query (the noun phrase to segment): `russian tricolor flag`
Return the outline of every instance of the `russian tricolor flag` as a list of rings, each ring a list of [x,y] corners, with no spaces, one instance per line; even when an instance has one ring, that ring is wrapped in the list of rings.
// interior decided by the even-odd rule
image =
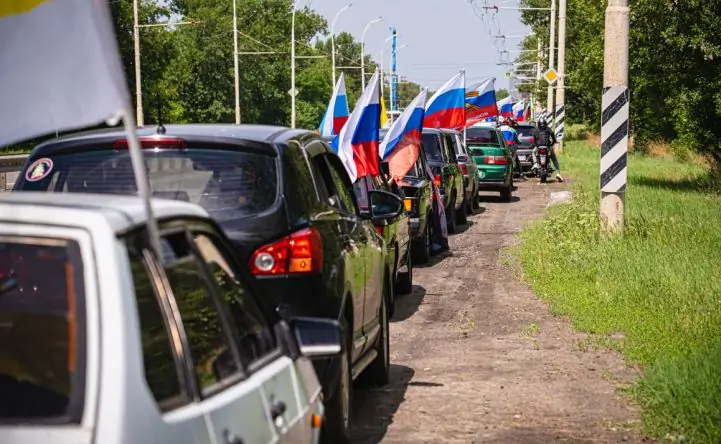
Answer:
[[[331,144],[338,154],[346,168],[352,182],[369,174],[376,176],[380,174],[379,160],[380,100],[380,91],[379,74],[377,69],[362,94],[348,120],[336,138]]]
[[[416,162],[419,156],[421,144],[421,137],[425,112],[424,107],[426,102],[427,90],[423,89],[418,95],[405,109],[386,134],[379,148],[380,159],[388,161],[390,174],[399,184]]]
[[[336,85],[325,114],[320,124],[319,132],[322,137],[329,137],[338,135],[349,118],[349,109],[343,72],[341,73]]]
[[[495,82],[495,78],[490,78],[476,83],[466,89],[465,99],[466,115],[466,127],[471,126],[492,116],[495,117],[498,111],[496,105]]]
[[[423,126],[427,128],[463,128],[465,124],[465,71],[461,71],[440,88],[430,99],[425,109],[425,114]]]
[[[526,101],[522,100],[513,105],[513,118],[516,120],[522,119],[525,108],[525,102]]]
[[[497,102],[498,113],[503,117],[507,117],[512,116],[513,112],[513,105],[512,100],[510,96],[507,97]]]

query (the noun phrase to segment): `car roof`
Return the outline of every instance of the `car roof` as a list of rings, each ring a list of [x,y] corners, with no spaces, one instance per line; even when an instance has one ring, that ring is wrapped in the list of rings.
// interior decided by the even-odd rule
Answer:
[[[16,222],[58,225],[62,212],[73,216],[68,218],[73,221],[72,226],[90,229],[101,218],[116,233],[126,232],[147,222],[147,217],[143,200],[136,196],[75,193],[21,192],[0,192],[0,222]],[[194,217],[209,218],[208,213],[200,206],[186,202],[166,199],[151,199],[151,205],[154,215],[158,219],[181,217]]]
[[[195,137],[214,138],[232,138],[268,144],[281,143],[295,138],[317,136],[314,132],[302,129],[293,129],[279,126],[246,124],[241,125],[227,124],[171,124],[162,126],[163,130],[156,126],[151,127],[147,126],[137,129],[137,136],[142,137],[151,136],[189,138]],[[121,128],[109,128],[105,129],[87,131],[71,134],[52,139],[40,144],[33,150],[33,154],[58,145],[68,146],[75,142],[87,142],[118,139],[126,139],[126,132]]]
[[[440,134],[442,131],[440,129],[432,128],[423,128],[422,133],[425,134]]]

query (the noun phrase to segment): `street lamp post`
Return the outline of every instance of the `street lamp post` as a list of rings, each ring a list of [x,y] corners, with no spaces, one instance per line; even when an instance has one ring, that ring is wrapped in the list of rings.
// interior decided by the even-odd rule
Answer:
[[[384,89],[384,50],[386,45],[389,41],[393,39],[393,35],[391,35],[384,41],[381,48],[380,59],[380,81],[381,95],[383,95]],[[397,37],[401,34],[396,34],[396,38]]]
[[[133,0],[134,24],[134,28],[133,32],[134,42],[134,54],[136,93],[136,116],[137,126],[142,127],[144,123],[142,100],[141,76],[140,57],[139,25],[138,10],[138,0]]]
[[[382,21],[382,17],[380,16],[375,19],[370,21],[366,26],[362,34],[361,41],[361,69],[362,89],[364,92],[365,86],[365,68],[364,64],[365,54],[365,36],[368,30],[372,25]]]
[[[290,91],[291,99],[291,127],[296,129],[296,70],[295,47],[296,42],[295,39],[295,28],[296,6],[294,1],[292,5],[291,42],[291,87]]]
[[[238,48],[238,40],[237,17],[237,1],[233,0],[233,14],[234,48],[234,87],[235,109],[235,124],[240,124],[241,120],[239,98],[239,71]]]
[[[340,15],[352,6],[352,4],[346,4],[336,15],[332,23],[330,33],[331,31],[332,61],[332,86],[334,89],[336,82],[336,67],[335,54],[336,56],[335,47],[335,33],[334,31],[335,25]]]

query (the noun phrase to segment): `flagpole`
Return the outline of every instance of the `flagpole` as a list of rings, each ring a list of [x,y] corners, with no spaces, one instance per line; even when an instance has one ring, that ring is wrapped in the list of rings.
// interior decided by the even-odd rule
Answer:
[[[463,134],[463,139],[464,147],[467,147],[466,128],[466,124],[465,115],[467,111],[466,112],[465,103],[466,83],[466,77],[465,72],[466,74],[465,68],[463,71],[462,69],[463,75],[464,99],[464,113]]]
[[[149,183],[143,155],[136,132],[136,126],[133,114],[131,109],[126,107],[123,111],[123,123],[127,138],[129,151],[133,168],[138,195],[142,198],[145,209],[147,220],[147,227],[149,243],[155,254],[158,260],[162,260],[162,251],[160,247],[160,242],[158,226],[151,207]]]

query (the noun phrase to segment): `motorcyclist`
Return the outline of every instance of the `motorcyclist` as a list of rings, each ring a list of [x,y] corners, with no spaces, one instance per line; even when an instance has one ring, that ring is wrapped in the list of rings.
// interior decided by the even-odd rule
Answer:
[[[559,182],[563,182],[564,180],[560,173],[560,167],[554,148],[557,141],[553,132],[545,118],[540,118],[534,130],[534,148],[532,152],[533,164],[532,170],[536,171],[539,168],[537,154],[539,146],[546,146],[549,150],[551,160],[556,171],[555,177]]]

